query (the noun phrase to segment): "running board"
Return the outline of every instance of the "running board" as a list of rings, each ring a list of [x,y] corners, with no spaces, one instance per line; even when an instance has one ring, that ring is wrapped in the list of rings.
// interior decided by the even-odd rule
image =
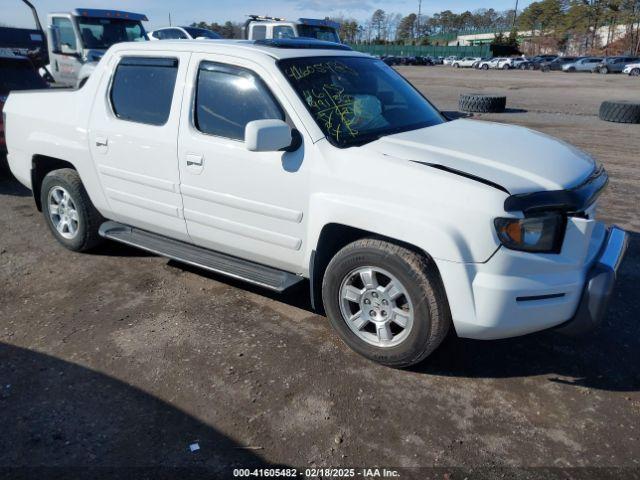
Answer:
[[[100,226],[99,233],[102,237],[136,247],[146,251],[213,272],[244,281],[272,290],[280,292],[302,281],[303,277],[290,273],[210,250],[115,222],[107,221]]]

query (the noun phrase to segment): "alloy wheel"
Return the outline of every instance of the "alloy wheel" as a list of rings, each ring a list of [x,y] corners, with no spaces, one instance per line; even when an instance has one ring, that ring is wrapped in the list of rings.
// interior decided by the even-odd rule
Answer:
[[[49,191],[48,198],[48,209],[50,218],[58,233],[65,239],[72,239],[77,235],[80,221],[78,212],[74,202],[67,190],[60,186],[55,186]]]
[[[406,288],[397,278],[387,271],[378,267],[364,266],[354,270],[345,277],[340,287],[339,294],[340,309],[343,319],[354,334],[362,340],[371,345],[382,348],[388,348],[396,346],[405,341],[411,331],[414,321],[414,309]]]

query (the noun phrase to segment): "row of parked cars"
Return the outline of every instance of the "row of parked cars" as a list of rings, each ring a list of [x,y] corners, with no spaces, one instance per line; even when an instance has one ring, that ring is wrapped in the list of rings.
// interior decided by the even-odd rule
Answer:
[[[403,65],[423,66],[440,65],[444,64],[445,57],[439,56],[401,56],[384,55],[380,56],[375,56],[388,65],[392,66]]]
[[[509,70],[507,69],[538,70],[543,72],[556,71],[561,71],[569,73],[580,72],[586,72],[606,74],[615,73],[623,73],[633,76],[640,76],[640,57],[626,56],[595,57],[591,56],[580,57],[571,56],[542,55],[531,58],[519,57],[508,58],[504,57],[487,58],[471,57],[446,57],[443,63],[456,68],[473,68],[486,70],[493,69]]]

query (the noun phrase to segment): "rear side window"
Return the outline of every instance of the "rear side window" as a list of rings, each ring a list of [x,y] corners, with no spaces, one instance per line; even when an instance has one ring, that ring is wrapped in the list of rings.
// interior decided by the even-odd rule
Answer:
[[[261,40],[266,38],[266,26],[261,25],[257,25],[252,27],[252,38],[255,40]]]
[[[198,74],[194,119],[195,127],[203,133],[238,140],[244,140],[244,133],[247,123],[255,120],[270,119],[279,119],[284,120],[284,114],[263,81],[252,72],[242,68],[210,62],[203,62],[200,66]]]
[[[110,96],[113,109],[117,117],[124,120],[153,125],[162,125],[166,123],[169,117],[178,68],[178,60],[169,58],[125,57],[120,62],[115,73]]]

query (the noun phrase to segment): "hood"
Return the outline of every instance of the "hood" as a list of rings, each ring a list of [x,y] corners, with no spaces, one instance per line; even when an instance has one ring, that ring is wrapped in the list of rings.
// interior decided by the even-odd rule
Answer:
[[[582,183],[595,169],[595,162],[589,155],[562,141],[538,132],[522,127],[475,120],[457,120],[430,127],[384,137],[366,146],[384,155],[425,164],[484,180],[488,183],[501,187],[511,194],[567,189]]]

